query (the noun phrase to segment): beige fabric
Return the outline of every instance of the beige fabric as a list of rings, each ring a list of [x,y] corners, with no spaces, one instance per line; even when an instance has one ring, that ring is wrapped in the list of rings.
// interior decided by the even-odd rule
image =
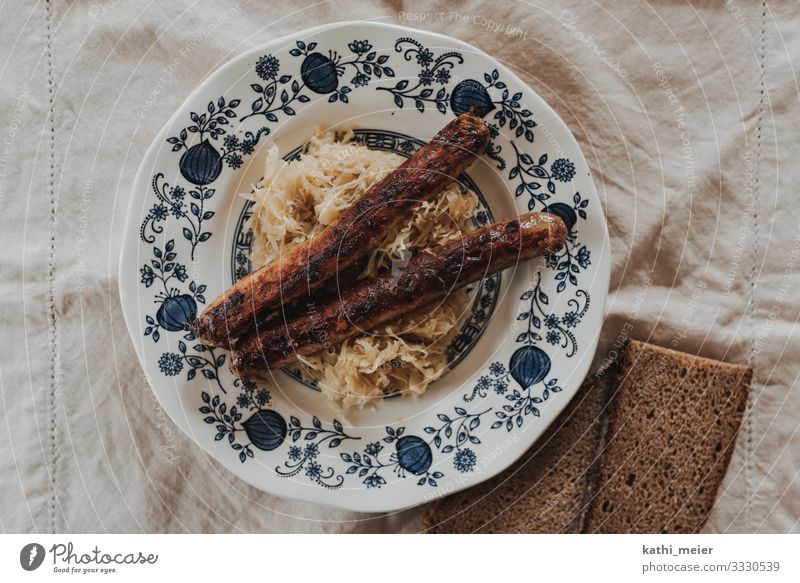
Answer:
[[[422,509],[385,516],[367,516],[284,500],[251,489],[212,461],[162,417],[138,365],[120,312],[116,272],[131,181],[148,143],[189,92],[223,62],[246,49],[289,32],[340,19],[381,19],[438,31],[469,41],[511,66],[553,105],[576,135],[588,159],[607,212],[613,255],[611,287],[598,362],[613,350],[616,338],[629,336],[706,356],[754,366],[753,402],[719,500],[706,528],[710,532],[795,531],[799,529],[800,403],[797,392],[800,238],[798,205],[800,106],[794,62],[800,49],[800,12],[794,2],[582,2],[544,3],[545,9],[521,1],[469,2],[209,2],[11,1],[0,7],[0,96],[0,291],[0,392],[0,528],[6,531],[221,532],[248,531],[295,532],[414,531]],[[433,12],[408,22],[410,11]]]

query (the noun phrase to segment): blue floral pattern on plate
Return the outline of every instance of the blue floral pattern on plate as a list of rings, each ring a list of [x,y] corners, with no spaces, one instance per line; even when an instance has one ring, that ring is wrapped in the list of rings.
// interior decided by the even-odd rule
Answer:
[[[537,96],[501,65],[451,39],[380,24],[353,23],[316,31],[241,57],[225,67],[239,71],[237,84],[208,83],[207,95],[192,95],[161,139],[166,148],[154,147],[142,167],[150,175],[137,178],[138,187],[147,192],[136,221],[136,245],[126,246],[121,266],[123,298],[131,292],[149,299],[126,317],[156,392],[173,419],[230,468],[258,486],[288,495],[364,510],[390,509],[420,502],[486,478],[506,467],[504,462],[485,462],[492,469],[479,478],[476,469],[505,435],[518,435],[524,448],[541,432],[580,384],[570,373],[592,354],[608,272],[608,250],[603,217],[582,156],[561,122]],[[244,229],[252,207],[224,208],[236,176],[267,137],[276,137],[303,112],[328,107],[333,120],[385,109],[385,116],[403,115],[404,128],[424,119],[420,128],[441,127],[450,116],[469,111],[488,119],[492,139],[485,156],[521,211],[540,210],[560,215],[570,229],[566,246],[533,269],[528,286],[493,275],[474,286],[470,318],[450,348],[451,367],[466,361],[468,381],[410,419],[348,427],[329,413],[308,411],[285,396],[283,387],[236,379],[227,368],[227,351],[206,346],[183,329],[191,315],[202,308],[210,291],[221,292],[219,280],[208,269],[231,228],[233,235],[224,256],[229,258],[231,281],[249,273],[252,235]],[[411,156],[424,142],[395,127],[391,129],[360,129],[356,135],[365,145]],[[492,327],[501,297],[513,288],[516,301],[504,310],[491,341],[508,340],[482,365],[467,356]],[[536,131],[544,123],[561,137],[550,152]],[[489,201],[483,199],[474,219],[477,226],[494,220]],[[487,188],[465,174],[465,185],[479,194]],[[355,486],[371,495],[347,498]],[[397,31],[390,43],[381,41],[390,31]],[[290,368],[289,379],[306,382]],[[288,154],[290,160],[302,155],[299,149]],[[226,228],[226,215],[236,222]],[[559,399],[554,409],[545,405]]]

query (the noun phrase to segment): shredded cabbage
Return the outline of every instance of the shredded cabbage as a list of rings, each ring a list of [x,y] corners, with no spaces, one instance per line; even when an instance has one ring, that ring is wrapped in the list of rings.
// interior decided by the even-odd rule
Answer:
[[[245,197],[255,202],[249,225],[253,232],[252,262],[255,268],[270,262],[290,247],[314,237],[320,230],[336,221],[340,213],[352,204],[374,184],[400,165],[404,158],[389,152],[373,150],[353,141],[353,132],[338,134],[329,131],[316,136],[308,145],[301,158],[289,164],[283,161],[275,145],[267,151],[263,179]],[[468,308],[468,294],[462,289],[451,294],[438,305],[426,307],[370,332],[350,339],[335,347],[299,359],[307,375],[316,378],[323,395],[343,407],[361,406],[394,393],[419,395],[447,370],[447,348]],[[386,238],[374,251],[359,278],[370,277],[403,262],[421,249],[440,244],[471,230],[471,218],[478,202],[475,194],[453,183],[436,199],[418,206],[412,219]]]

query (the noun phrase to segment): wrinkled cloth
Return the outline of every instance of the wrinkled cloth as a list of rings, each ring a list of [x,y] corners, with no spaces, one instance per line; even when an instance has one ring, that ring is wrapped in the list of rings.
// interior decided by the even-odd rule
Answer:
[[[611,282],[596,365],[602,365],[628,336],[720,360],[751,365],[756,372],[750,406],[706,532],[787,532],[800,530],[800,445],[797,376],[800,365],[800,292],[800,208],[795,199],[800,176],[800,106],[795,63],[800,55],[800,9],[792,2],[553,2],[540,7],[521,2],[235,2],[12,1],[0,7],[0,92],[4,108],[0,116],[0,392],[0,529],[15,532],[414,532],[424,508],[385,515],[366,515],[278,498],[250,487],[214,462],[166,419],[139,365],[120,311],[117,270],[132,181],[147,146],[187,95],[220,65],[249,48],[294,31],[341,19],[377,19],[439,32],[468,41],[509,66],[547,100],[575,134],[587,158],[607,215],[613,256]]]

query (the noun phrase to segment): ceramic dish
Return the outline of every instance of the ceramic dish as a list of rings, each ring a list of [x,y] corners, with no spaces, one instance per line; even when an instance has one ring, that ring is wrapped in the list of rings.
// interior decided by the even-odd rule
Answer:
[[[416,505],[476,484],[505,469],[535,442],[575,393],[587,372],[596,347],[608,285],[610,250],[603,211],[585,161],[572,134],[550,107],[503,65],[468,44],[440,35],[384,24],[355,22],[336,24],[296,33],[247,52],[220,68],[189,96],[146,153],[134,183],[120,266],[120,292],[125,317],[140,361],[162,406],[175,423],[213,457],[244,481],[274,494],[360,511],[387,511]],[[261,177],[265,145],[275,143],[291,159],[317,128],[351,126],[365,145],[409,156],[453,117],[473,106],[491,123],[492,140],[487,152],[460,180],[479,195],[482,203],[472,219],[478,225],[532,210],[547,210],[561,216],[571,230],[566,247],[559,254],[523,264],[470,286],[471,311],[450,348],[451,370],[418,399],[392,398],[364,410],[336,412],[297,367],[278,372],[273,383],[258,385],[232,376],[225,349],[205,347],[183,330],[186,319],[250,270],[247,202],[238,195]]]

